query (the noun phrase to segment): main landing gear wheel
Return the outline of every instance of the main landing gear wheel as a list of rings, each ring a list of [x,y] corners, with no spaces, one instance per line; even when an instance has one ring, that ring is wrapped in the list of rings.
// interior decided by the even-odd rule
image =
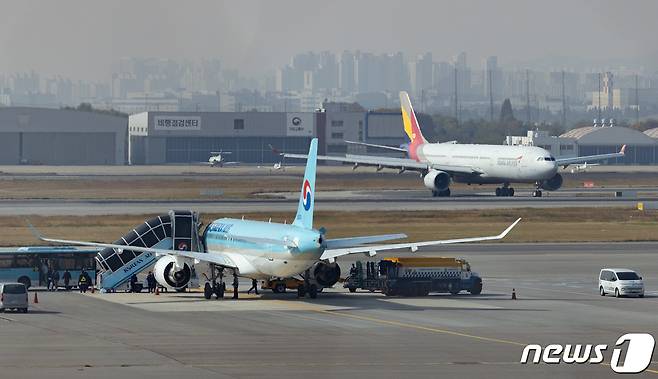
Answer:
[[[207,282],[206,281],[204,288],[204,297],[205,299],[210,300],[212,296],[213,292],[213,289],[211,284]]]
[[[432,191],[433,198],[434,197],[450,197],[451,193],[450,189],[449,188],[441,191]]]
[[[215,293],[217,299],[222,299],[224,298],[225,290],[225,283],[223,282],[220,283],[215,285],[215,288],[213,289],[213,293]]]
[[[278,282],[280,283],[277,283],[273,286],[272,291],[274,293],[285,293],[286,291],[286,287],[285,283],[284,283]]]
[[[495,191],[495,195],[498,197],[513,197],[515,192],[513,187],[497,187]]]
[[[309,296],[312,300],[313,299],[317,298],[318,290],[317,286],[313,284],[309,286],[309,292],[308,290]]]

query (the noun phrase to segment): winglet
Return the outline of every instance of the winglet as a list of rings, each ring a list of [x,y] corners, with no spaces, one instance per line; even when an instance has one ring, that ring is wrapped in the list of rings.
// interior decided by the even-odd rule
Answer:
[[[621,148],[619,152],[621,155],[625,155],[626,144],[624,144]]]
[[[497,237],[497,239],[503,239],[516,225],[520,222],[522,218],[519,218],[507,228],[500,234]]]
[[[35,228],[29,220],[30,219],[25,219],[26,223],[27,223],[28,227],[33,235],[39,240],[44,241],[44,238],[38,230],[38,229]]]

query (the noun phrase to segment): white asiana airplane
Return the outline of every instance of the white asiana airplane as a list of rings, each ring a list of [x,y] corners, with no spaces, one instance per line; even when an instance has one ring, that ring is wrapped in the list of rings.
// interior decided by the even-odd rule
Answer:
[[[374,256],[377,252],[396,249],[408,249],[414,253],[418,247],[503,239],[521,219],[518,219],[500,234],[495,236],[387,244],[375,244],[407,237],[403,234],[380,235],[334,239],[325,239],[325,228],[314,229],[313,224],[314,196],[317,149],[317,139],[312,139],[296,216],[293,224],[287,224],[224,218],[213,221],[203,234],[203,251],[199,252],[171,250],[154,248],[46,238],[30,225],[36,236],[43,241],[65,244],[117,249],[129,249],[137,252],[152,253],[160,257],[155,265],[154,272],[159,283],[169,287],[184,288],[189,281],[191,268],[196,263],[204,262],[233,271],[233,275],[256,279],[285,278],[301,275],[304,279],[304,285],[299,287],[298,294],[301,298],[307,294],[314,298],[320,288],[333,286],[340,278],[340,268],[335,261],[339,257],[358,253]],[[213,268],[212,281],[205,284],[205,296],[209,299],[214,292],[218,297],[223,296],[223,283],[217,285]]]
[[[441,143],[429,143],[423,136],[407,93],[402,91],[400,97],[404,129],[410,141],[406,147],[394,147],[356,142],[352,143],[404,152],[409,158],[398,158],[362,155],[330,156],[318,156],[319,160],[336,161],[354,164],[355,169],[358,166],[375,166],[379,170],[385,168],[395,168],[402,172],[406,170],[419,171],[423,177],[424,185],[432,191],[433,196],[450,196],[449,186],[452,181],[470,184],[503,184],[496,191],[496,196],[514,196],[514,191],[510,183],[534,183],[536,187],[532,197],[542,197],[542,189],[553,191],[560,188],[563,181],[562,176],[557,171],[560,166],[566,167],[572,164],[602,160],[624,156],[625,144],[618,153],[604,154],[560,159],[556,159],[545,149],[533,146],[487,145],[479,144],[460,144],[453,141]],[[305,159],[307,155],[283,153],[284,157]]]

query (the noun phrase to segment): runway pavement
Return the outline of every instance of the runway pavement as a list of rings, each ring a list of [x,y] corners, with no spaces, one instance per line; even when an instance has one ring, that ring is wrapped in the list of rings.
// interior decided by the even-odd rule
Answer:
[[[0,314],[0,371],[3,377],[94,378],[203,378],[242,377],[384,378],[392,377],[553,378],[558,377],[589,378],[614,377],[608,365],[520,365],[519,360],[525,344],[572,343],[613,345],[619,336],[628,332],[647,332],[658,338],[655,310],[658,305],[658,243],[626,243],[618,244],[519,244],[463,245],[419,252],[424,255],[462,256],[485,278],[483,295],[437,295],[424,298],[389,298],[380,294],[362,293],[350,294],[338,288],[321,294],[317,300],[299,300],[292,294],[253,296],[239,300],[205,301],[200,293],[151,295],[147,294],[112,294],[40,293],[40,302],[30,314]],[[602,266],[623,266],[639,269],[646,280],[647,298],[641,299],[599,297],[596,286],[597,273]],[[657,356],[643,377],[658,376]],[[519,300],[510,300],[511,288],[516,288]],[[611,353],[608,349],[605,362],[609,362]]]
[[[482,209],[587,207],[616,207],[635,208],[640,201],[647,202],[658,201],[656,197],[638,197],[630,198],[565,196],[536,198],[528,197],[500,198],[489,196],[467,196],[448,198],[425,198],[397,196],[391,197],[356,197],[334,198],[318,195],[315,205],[317,211],[368,211],[459,210]],[[292,197],[287,199],[215,200],[166,201],[120,200],[57,200],[53,199],[43,200],[0,200],[0,216],[29,215],[51,216],[60,215],[78,215],[147,214],[163,213],[170,209],[189,209],[205,213],[236,213],[292,211],[296,208],[297,199]]]

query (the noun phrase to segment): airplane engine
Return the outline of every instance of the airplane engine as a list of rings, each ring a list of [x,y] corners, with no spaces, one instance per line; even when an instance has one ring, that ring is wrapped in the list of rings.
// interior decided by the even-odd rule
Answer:
[[[563,183],[563,179],[561,175],[559,173],[554,176],[546,181],[542,182],[541,187],[542,188],[549,191],[553,191],[557,190],[561,187]]]
[[[337,283],[340,278],[341,271],[339,265],[336,263],[329,263],[322,261],[314,263],[310,270],[310,278],[311,282],[315,282],[322,287],[330,287]]]
[[[169,288],[177,289],[184,289],[191,279],[191,266],[187,263],[183,263],[182,269],[176,271],[176,258],[171,256],[164,256],[158,259],[154,267],[154,274],[158,283]]]
[[[430,190],[439,192],[447,190],[451,182],[451,178],[449,174],[445,172],[436,170],[430,170],[424,177],[424,185]]]

